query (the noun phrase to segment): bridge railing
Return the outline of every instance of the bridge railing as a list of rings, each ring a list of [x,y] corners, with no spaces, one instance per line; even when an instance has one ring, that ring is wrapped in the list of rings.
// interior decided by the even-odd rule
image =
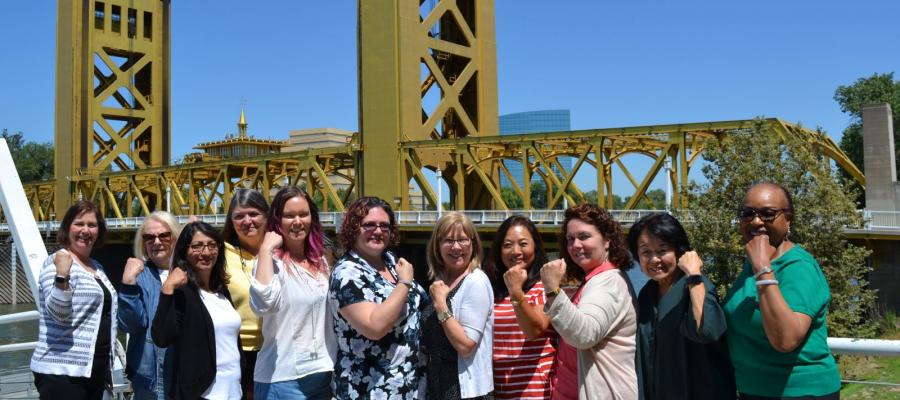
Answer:
[[[524,215],[540,226],[557,226],[561,224],[564,218],[564,210],[469,210],[463,212],[477,225],[498,225],[509,216],[516,215]],[[900,230],[900,211],[887,211],[859,210],[865,222],[862,227],[846,227],[851,229],[874,230],[878,231],[889,230]],[[400,226],[426,226],[433,225],[441,216],[436,210],[427,211],[401,211],[395,212]],[[658,210],[609,210],[614,218],[624,225],[629,225],[646,215],[661,212]],[[144,217],[129,217],[127,218],[110,218],[106,219],[108,230],[135,230],[143,223]],[[177,216],[179,223],[187,223],[193,217],[218,227],[224,226],[226,214],[215,214],[213,215]],[[337,212],[322,212],[319,219],[325,228],[337,228],[342,223],[343,213]],[[56,232],[60,225],[60,221],[44,221],[36,223],[41,232]],[[0,223],[0,234],[9,234],[9,227],[7,223]]]

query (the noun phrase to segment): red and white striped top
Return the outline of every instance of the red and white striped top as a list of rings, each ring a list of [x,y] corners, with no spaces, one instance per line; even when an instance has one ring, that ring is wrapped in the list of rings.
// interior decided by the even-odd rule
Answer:
[[[503,301],[494,305],[493,366],[495,395],[495,399],[549,399],[551,392],[551,375],[556,351],[552,344],[557,340],[557,335],[550,326],[541,339],[527,340],[519,325],[509,295]],[[544,306],[546,299],[542,283],[538,280],[524,296],[528,304]]]

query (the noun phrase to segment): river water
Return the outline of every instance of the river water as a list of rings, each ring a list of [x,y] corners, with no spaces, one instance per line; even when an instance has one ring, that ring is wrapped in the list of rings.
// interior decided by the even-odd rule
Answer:
[[[0,326],[0,344],[10,344],[36,341],[38,334],[38,321],[34,320],[4,325]],[[29,363],[32,352],[30,349],[25,351],[20,351],[0,353],[0,371],[6,371],[17,369],[28,368]],[[20,304],[15,306],[7,305],[0,305],[0,315],[10,314],[27,311],[32,311],[36,309],[34,304]]]

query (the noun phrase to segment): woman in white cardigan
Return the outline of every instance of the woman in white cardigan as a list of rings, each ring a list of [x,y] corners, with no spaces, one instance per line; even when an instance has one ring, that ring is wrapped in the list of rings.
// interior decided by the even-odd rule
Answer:
[[[254,373],[254,399],[259,400],[286,398],[303,399],[332,398],[331,384],[336,348],[335,335],[327,304],[329,273],[324,257],[324,237],[316,206],[307,193],[293,185],[281,189],[273,199],[268,220],[268,230],[261,246],[250,289],[251,309],[263,318],[263,345],[259,353]]]
[[[552,399],[637,399],[637,377],[635,369],[636,331],[636,316],[633,292],[624,273],[632,264],[631,257],[626,247],[620,226],[607,210],[591,204],[582,204],[566,210],[560,242],[565,244],[561,249],[562,259],[545,264],[540,271],[547,298],[545,309],[554,328],[561,338],[557,356],[556,379]],[[584,280],[571,299],[560,292],[560,282],[568,270],[571,276]]]
[[[480,268],[482,252],[481,242],[473,224],[464,214],[451,211],[438,220],[427,248],[427,261],[429,268],[429,277],[435,279],[430,288],[434,312],[423,320],[422,335],[423,350],[427,355],[427,391],[429,399],[490,399],[493,393],[492,362],[493,320],[493,290],[488,277]]]
[[[39,338],[30,363],[34,376],[34,382],[41,399],[102,399],[110,380],[110,373],[116,341],[117,294],[100,264],[90,257],[92,249],[102,243],[106,233],[106,226],[102,215],[94,204],[86,201],[78,201],[65,213],[56,239],[64,247],[48,257],[43,266],[39,279],[41,313],[39,323]]]

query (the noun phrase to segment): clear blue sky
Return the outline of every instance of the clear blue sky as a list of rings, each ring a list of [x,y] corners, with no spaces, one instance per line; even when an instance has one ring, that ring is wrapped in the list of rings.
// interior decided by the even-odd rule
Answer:
[[[725,1],[635,2],[496,0],[499,95],[500,113],[562,108],[571,109],[573,129],[773,117],[814,127],[821,126],[837,140],[849,119],[832,99],[835,88],[864,76],[900,70],[900,1]],[[357,130],[356,67],[356,1],[296,1],[173,0],[172,10],[172,112],[173,160],[199,142],[219,139],[234,130],[242,99],[246,97],[249,132],[259,137],[286,138],[289,130],[327,126]],[[23,132],[28,140],[49,141],[53,139],[56,1],[4,1],[0,9],[0,128]]]

